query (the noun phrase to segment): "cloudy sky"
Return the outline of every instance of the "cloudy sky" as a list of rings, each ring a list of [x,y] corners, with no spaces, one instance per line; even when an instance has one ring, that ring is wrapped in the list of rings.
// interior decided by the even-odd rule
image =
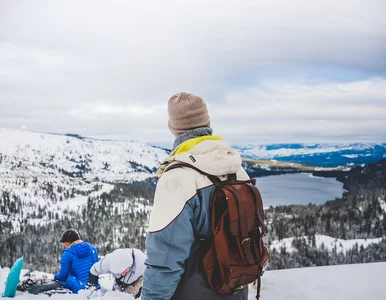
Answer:
[[[167,101],[174,93],[185,91],[200,95],[206,100],[215,134],[221,135],[234,144],[256,144],[302,142],[307,143],[324,142],[386,142],[386,1],[311,0],[179,1],[68,1],[34,1],[0,0],[0,127],[19,128],[36,131],[63,133],[78,133],[86,136],[133,139],[166,146],[172,143],[173,137],[167,128]]]

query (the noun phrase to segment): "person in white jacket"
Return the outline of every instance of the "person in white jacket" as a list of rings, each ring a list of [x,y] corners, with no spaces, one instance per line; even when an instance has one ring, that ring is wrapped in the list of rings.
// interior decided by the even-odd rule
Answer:
[[[210,123],[209,113],[205,101],[200,97],[190,93],[179,93],[172,96],[168,102],[168,127],[175,137],[172,151],[169,156],[165,158],[157,172],[160,176],[157,185],[146,238],[146,248],[147,256],[143,287],[141,295],[141,300],[248,300],[248,287],[241,289],[239,293],[222,294],[211,288],[206,277],[202,261],[203,247],[203,241],[210,241],[213,236],[211,224],[212,216],[212,205],[216,188],[211,180],[206,176],[189,167],[177,168],[167,171],[172,165],[181,163],[188,164],[222,180],[228,179],[228,174],[236,174],[238,180],[246,180],[250,178],[243,168],[240,154],[227,142],[219,136],[214,136]]]
[[[99,275],[112,273],[115,278],[113,286],[113,290],[118,290],[132,295],[136,298],[140,297],[141,292],[145,267],[144,263],[147,257],[141,250],[133,248],[127,248],[123,249],[117,249],[105,256],[91,267],[89,277],[89,284],[93,286],[98,286],[98,281]]]

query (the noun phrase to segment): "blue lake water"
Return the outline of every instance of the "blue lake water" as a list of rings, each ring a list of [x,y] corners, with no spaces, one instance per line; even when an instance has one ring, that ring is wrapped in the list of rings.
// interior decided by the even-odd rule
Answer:
[[[256,178],[256,186],[260,189],[265,207],[279,205],[302,204],[322,204],[330,200],[341,197],[344,191],[343,184],[334,178],[314,177],[310,174],[304,173],[298,174],[288,174],[271,176]]]

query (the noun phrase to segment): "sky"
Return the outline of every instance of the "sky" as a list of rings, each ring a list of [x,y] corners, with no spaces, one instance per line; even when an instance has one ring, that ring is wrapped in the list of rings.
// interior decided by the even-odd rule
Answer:
[[[76,0],[57,1],[0,0],[0,127],[59,133],[75,133],[92,137],[136,140],[169,147],[174,139],[167,126],[167,102],[172,95],[179,92],[191,92],[204,98],[207,104],[214,134],[222,136],[234,144],[311,143],[386,142],[386,2],[382,0],[357,1],[353,0],[292,0],[201,1],[123,1]]]

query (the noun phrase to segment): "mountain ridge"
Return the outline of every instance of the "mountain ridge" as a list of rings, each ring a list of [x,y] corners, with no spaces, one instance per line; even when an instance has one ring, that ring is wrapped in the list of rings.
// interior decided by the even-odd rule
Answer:
[[[300,163],[306,166],[333,167],[351,167],[357,165],[374,162],[386,157],[386,143],[362,143],[340,144],[298,144],[253,145],[243,146],[234,145],[233,147],[240,152],[241,156],[247,159],[260,160],[274,160],[284,162]]]
[[[351,143],[349,144],[307,143],[265,144],[232,145],[232,147],[239,151],[244,161],[271,162],[271,164],[286,163],[300,164],[304,167],[345,168],[377,161],[386,156],[386,143]],[[153,154],[144,159],[138,157],[138,152],[135,158],[136,162],[153,170],[171,151],[170,149],[128,139],[122,140],[102,139],[86,137],[80,135],[76,133],[67,133],[63,134],[53,133],[43,133],[31,131],[5,128],[0,128],[0,153],[4,151],[4,143],[8,141],[12,140],[12,134],[17,135],[17,141],[30,140],[32,136],[39,137],[43,137],[56,143],[63,143],[63,139],[73,140],[75,144],[88,143],[92,145],[96,144],[100,147],[109,148],[113,145],[122,149],[122,144],[128,148],[136,147]],[[133,168],[125,159],[126,167],[126,171]],[[37,137],[34,142],[39,144]],[[78,170],[82,168],[82,166],[78,166]],[[151,156],[155,157],[153,160]]]

